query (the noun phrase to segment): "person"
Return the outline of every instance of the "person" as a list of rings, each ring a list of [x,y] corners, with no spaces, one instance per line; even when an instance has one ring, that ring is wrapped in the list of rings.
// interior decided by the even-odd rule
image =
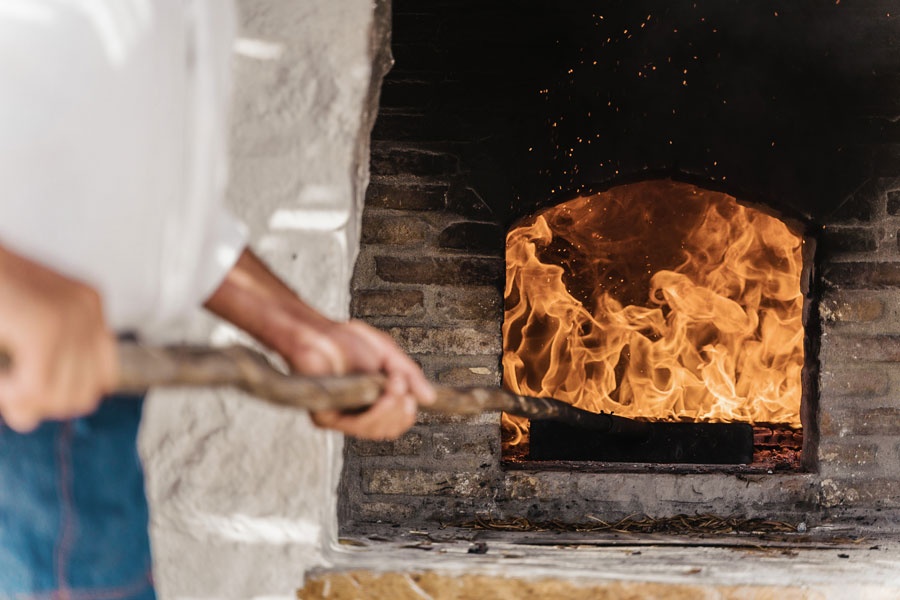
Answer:
[[[235,324],[281,355],[296,372],[313,375],[379,371],[387,375],[384,395],[361,415],[324,411],[311,415],[317,425],[372,440],[396,438],[414,422],[417,405],[432,402],[435,393],[417,365],[385,334],[359,321],[333,322],[306,304],[249,250],[241,228],[222,207],[226,173],[227,104],[235,9],[225,0],[8,0],[0,4],[0,132],[0,184],[3,190],[0,224],[0,346],[10,361],[0,372],[0,598],[154,598],[142,472],[135,446],[143,399],[108,396],[116,388],[116,336],[128,332],[146,333],[199,305]]]

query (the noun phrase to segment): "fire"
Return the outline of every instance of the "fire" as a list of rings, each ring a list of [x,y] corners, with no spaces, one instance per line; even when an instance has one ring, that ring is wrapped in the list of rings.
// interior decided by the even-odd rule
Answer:
[[[534,215],[510,231],[507,238],[503,368],[505,387],[518,394],[556,398],[592,411],[655,420],[774,422],[800,427],[801,373],[804,360],[801,288],[802,239],[776,218],[740,204],[730,196],[671,181],[652,181],[618,187],[603,193],[575,199]],[[527,430],[527,421],[504,415],[505,438],[514,445]]]

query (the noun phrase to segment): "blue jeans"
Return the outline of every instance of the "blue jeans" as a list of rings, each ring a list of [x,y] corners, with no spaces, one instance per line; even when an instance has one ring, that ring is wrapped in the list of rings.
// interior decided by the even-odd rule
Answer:
[[[97,412],[88,417],[62,422],[46,422],[30,434],[18,434],[0,421],[0,599],[95,600],[154,600],[148,532],[148,514],[142,470],[135,445],[143,402],[141,397],[116,397],[105,400]]]

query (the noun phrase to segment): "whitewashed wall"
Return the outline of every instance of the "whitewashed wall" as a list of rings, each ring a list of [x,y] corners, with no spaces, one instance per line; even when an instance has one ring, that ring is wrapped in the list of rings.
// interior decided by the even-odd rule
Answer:
[[[308,301],[335,319],[347,317],[350,277],[358,246],[359,220],[368,173],[368,139],[387,50],[388,5],[370,0],[239,0],[243,23],[236,47],[236,82],[232,144],[232,181],[228,202],[249,227],[253,248]],[[342,443],[339,436],[314,429],[304,414],[273,408],[233,392],[168,392],[154,392],[148,403],[140,443],[147,471],[156,580],[160,598],[207,598],[292,597],[307,567],[326,563],[336,537],[336,495]],[[237,338],[235,332],[203,316],[178,333],[183,339],[224,342]]]

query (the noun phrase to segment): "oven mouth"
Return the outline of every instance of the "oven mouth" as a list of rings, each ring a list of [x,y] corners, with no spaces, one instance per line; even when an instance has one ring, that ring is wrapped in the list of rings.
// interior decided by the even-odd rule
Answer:
[[[503,364],[503,386],[517,394],[555,398],[585,409],[649,422],[649,435],[639,440],[596,434],[556,423],[532,422],[503,414],[502,438],[503,462],[507,468],[572,468],[606,470],[663,468],[667,471],[785,472],[803,470],[802,402],[805,397],[807,287],[804,283],[809,269],[807,243],[796,224],[788,224],[768,209],[745,205],[730,195],[671,180],[645,180],[563,202],[519,221],[507,234]]]

